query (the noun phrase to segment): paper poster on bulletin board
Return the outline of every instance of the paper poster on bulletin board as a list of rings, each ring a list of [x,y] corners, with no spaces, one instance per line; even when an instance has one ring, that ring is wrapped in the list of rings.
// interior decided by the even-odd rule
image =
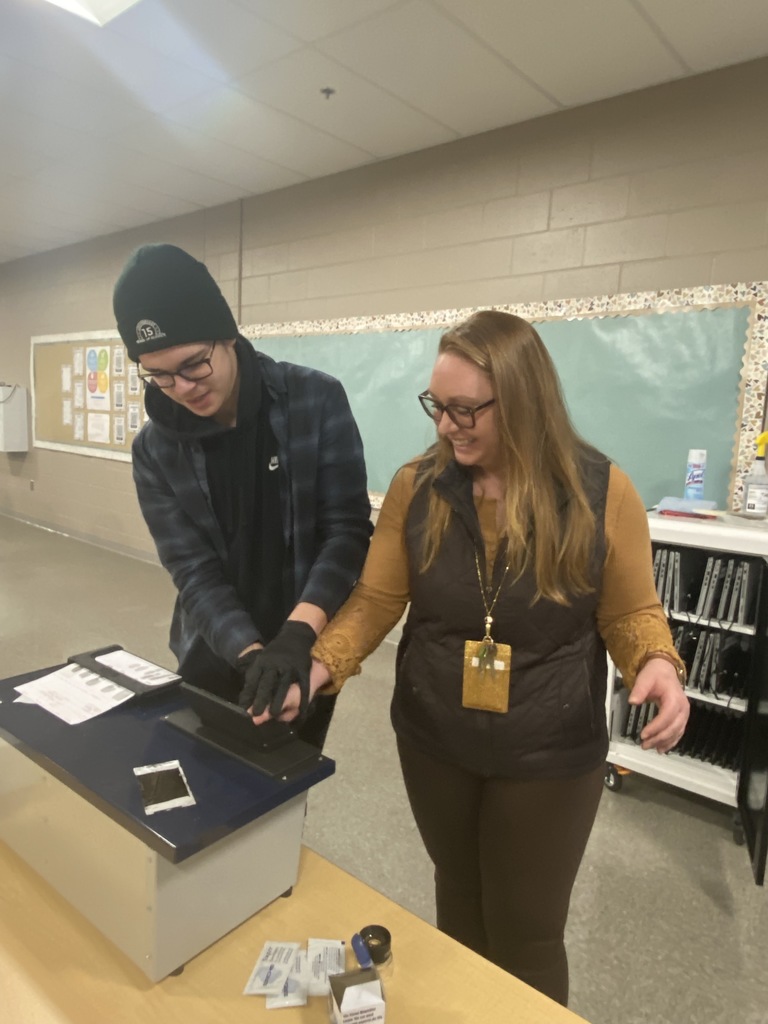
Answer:
[[[129,461],[131,441],[143,424],[145,418],[142,389],[135,364],[128,361],[122,341],[115,332],[91,332],[79,334],[32,337],[31,365],[34,443],[38,447]]]

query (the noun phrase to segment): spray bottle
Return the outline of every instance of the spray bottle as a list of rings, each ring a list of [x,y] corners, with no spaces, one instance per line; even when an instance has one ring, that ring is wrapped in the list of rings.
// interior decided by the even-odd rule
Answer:
[[[704,496],[704,479],[707,457],[707,450],[697,449],[691,449],[688,454],[688,459],[683,497],[687,500],[702,500]]]
[[[742,511],[742,515],[754,519],[764,519],[768,513],[768,477],[765,464],[765,448],[768,443],[768,430],[758,436],[756,440],[757,448],[757,454],[751,471],[744,479],[744,499]]]

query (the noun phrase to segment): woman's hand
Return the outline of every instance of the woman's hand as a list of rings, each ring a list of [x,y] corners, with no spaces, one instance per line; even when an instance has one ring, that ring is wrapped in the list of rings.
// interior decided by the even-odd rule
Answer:
[[[301,692],[298,684],[292,684],[288,690],[281,711],[277,719],[284,722],[293,722],[299,714],[301,701]],[[328,669],[320,662],[313,659],[309,679],[309,702],[313,700],[318,690],[327,684],[331,679]],[[260,716],[252,716],[255,725],[259,725],[273,717],[267,708]]]
[[[643,749],[656,749],[658,753],[665,753],[677,745],[683,735],[689,717],[690,707],[674,666],[665,659],[651,657],[638,673],[629,697],[629,704],[639,704],[652,701],[658,705],[658,713],[641,732],[641,744]]]

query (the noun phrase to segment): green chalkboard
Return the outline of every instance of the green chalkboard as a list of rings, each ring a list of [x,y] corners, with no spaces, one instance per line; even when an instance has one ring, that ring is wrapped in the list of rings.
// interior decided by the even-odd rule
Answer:
[[[364,442],[369,490],[382,492],[386,490],[394,473],[400,465],[429,446],[435,438],[435,429],[417,401],[417,395],[427,388],[442,330],[435,329],[343,335],[323,335],[294,338],[264,338],[253,342],[255,347],[276,359],[307,365],[331,374],[343,383]]]
[[[556,364],[573,421],[583,436],[628,471],[647,506],[667,495],[682,495],[688,449],[703,448],[709,452],[704,495],[726,508],[740,425],[740,379],[749,325],[749,307],[743,305],[720,308],[536,322],[536,326]],[[396,468],[432,443],[434,429],[418,405],[416,395],[427,387],[442,328],[343,334],[309,334],[299,337],[263,337],[253,341],[255,347],[278,359],[316,367],[342,380],[364,440],[370,490],[385,491]]]
[[[536,325],[558,368],[572,419],[581,434],[607,454],[629,474],[647,506],[667,495],[682,495],[688,450],[695,447],[708,451],[704,495],[726,509],[740,423],[740,376],[747,338],[749,311],[743,307],[544,323]]]

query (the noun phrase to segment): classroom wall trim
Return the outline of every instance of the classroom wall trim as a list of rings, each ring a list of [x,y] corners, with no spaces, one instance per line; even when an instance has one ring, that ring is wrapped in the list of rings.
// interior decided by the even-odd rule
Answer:
[[[367,344],[380,335],[382,353],[390,340],[391,367],[378,383],[390,396],[400,391],[415,405],[415,393],[425,387],[441,331],[481,308],[501,309],[535,322],[558,367],[572,416],[589,441],[606,450],[631,475],[649,506],[667,494],[680,494],[688,447],[706,447],[710,450],[709,493],[721,507],[740,509],[744,477],[753,464],[756,435],[763,429],[768,361],[768,282],[752,282],[557,300],[340,319],[256,324],[241,328],[245,336],[273,357],[319,366],[346,382],[350,400],[362,430],[375,491],[386,487],[386,477],[397,465],[378,466],[382,445],[392,446],[406,429],[413,439],[409,451],[402,447],[400,463],[429,444],[429,423],[409,408],[376,407],[376,380],[369,375],[362,387],[354,384],[372,368],[353,343],[354,336],[365,336]],[[636,348],[608,366],[626,339],[612,345],[610,321],[622,319],[634,330]],[[638,339],[651,337],[656,323],[665,330],[654,341],[653,364],[643,363]],[[367,423],[367,408],[356,405],[356,390],[363,391],[375,411],[376,423]],[[584,426],[594,409],[606,413],[596,435]],[[594,350],[576,351],[575,342],[585,336],[585,328],[592,332]],[[408,352],[395,339],[408,331],[413,342]],[[652,428],[662,437],[662,447],[649,442]],[[617,398],[613,421],[609,400],[613,388]],[[623,366],[629,378],[624,382],[616,371]],[[665,414],[654,423],[654,408]],[[712,314],[707,322],[694,314]],[[671,324],[666,315],[680,315]]]
[[[441,332],[482,307],[512,312],[536,324],[552,354],[563,381],[566,398],[579,430],[627,469],[648,505],[680,490],[688,447],[707,447],[710,452],[709,493],[721,507],[740,508],[743,478],[753,465],[756,435],[763,429],[768,361],[768,282],[753,282],[682,289],[342,319],[253,324],[241,328],[243,335],[268,355],[328,370],[344,382],[365,441],[374,505],[378,504],[396,466],[425,448],[432,441],[432,428],[416,407],[415,394],[426,385]],[[62,411],[64,375],[71,384],[87,382],[90,368],[84,366],[76,382],[73,363],[75,349],[115,356],[120,341],[114,330],[32,337],[31,359],[33,443],[38,447],[130,462],[130,441],[144,420],[142,394],[124,395],[121,408],[114,409],[114,385],[128,379],[129,360],[120,374],[107,380],[109,426],[100,439],[75,439]],[[127,430],[127,398],[141,406],[140,421]],[[650,427],[658,426],[669,442],[664,453],[649,440]],[[655,406],[664,413],[664,424],[653,424]],[[115,419],[125,419],[118,440],[115,436]],[[603,418],[595,428],[593,413]]]

